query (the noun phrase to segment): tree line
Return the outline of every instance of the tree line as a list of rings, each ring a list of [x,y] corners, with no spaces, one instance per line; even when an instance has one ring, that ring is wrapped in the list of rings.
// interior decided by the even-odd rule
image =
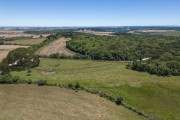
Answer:
[[[77,34],[72,37],[72,40],[67,43],[67,47],[71,50],[85,56],[89,56],[86,58],[89,58],[95,60],[99,60],[120,61],[135,61],[131,63],[133,64],[128,65],[128,68],[139,71],[145,71],[154,74],[167,76],[168,75],[180,75],[180,58],[179,60],[180,54],[180,37],[164,36],[157,36],[143,35],[123,34],[119,34],[119,36],[99,36],[87,34]],[[149,58],[145,61],[144,58]]]

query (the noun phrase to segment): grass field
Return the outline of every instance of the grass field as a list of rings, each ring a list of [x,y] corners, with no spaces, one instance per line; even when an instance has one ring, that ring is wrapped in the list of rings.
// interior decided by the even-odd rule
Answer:
[[[0,85],[0,119],[3,120],[22,120],[20,119],[27,120],[58,120],[62,119],[67,120],[89,120],[87,119],[96,120],[143,120],[143,118],[128,110],[120,106],[117,106],[111,102],[104,99],[96,95],[91,94],[83,91],[75,92],[72,90],[55,87],[40,87],[33,85]]]
[[[23,45],[34,45],[42,43],[45,39],[46,38],[33,38],[29,39],[24,39],[11,41],[7,41],[4,43],[9,44]]]
[[[180,119],[180,81],[179,83],[180,77],[160,77],[130,70],[125,69],[126,63],[116,62],[104,62],[92,61],[70,60],[42,59],[40,65],[36,70],[32,70],[31,76],[27,76],[27,71],[17,72],[10,73],[15,76],[16,75],[20,76],[24,80],[30,79],[36,81],[42,79],[46,80],[50,83],[64,84],[73,83],[79,82],[81,86],[84,86],[85,88],[98,90],[106,94],[115,98],[119,97],[123,97],[125,103],[157,119],[170,120],[175,120]]]

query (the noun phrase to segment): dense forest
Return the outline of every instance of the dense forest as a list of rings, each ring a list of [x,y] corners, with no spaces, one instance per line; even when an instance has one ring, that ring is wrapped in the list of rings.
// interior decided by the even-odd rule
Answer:
[[[144,71],[148,72],[152,74],[163,75],[167,76],[168,75],[180,75],[180,37],[162,36],[158,35],[158,36],[139,35],[135,35],[125,34],[117,36],[98,36],[87,34],[75,34],[72,38],[72,40],[67,43],[67,47],[71,50],[81,54],[81,55],[90,56],[86,58],[89,58],[95,60],[99,60],[120,61],[130,61],[130,62],[134,61],[133,63],[128,65],[127,67],[133,69],[133,70]]]

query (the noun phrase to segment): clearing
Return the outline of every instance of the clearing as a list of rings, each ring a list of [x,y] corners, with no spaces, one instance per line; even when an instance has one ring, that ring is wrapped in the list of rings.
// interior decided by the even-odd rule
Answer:
[[[147,73],[134,71],[125,68],[127,63],[117,62],[107,62],[75,60],[68,60],[46,59],[42,59],[38,68],[32,70],[31,76],[27,76],[27,71],[11,72],[12,76],[20,76],[24,80],[30,80],[37,81],[41,79],[46,80],[50,84],[63,84],[67,85],[69,83],[74,83],[79,82],[81,86],[86,88],[100,91],[114,98],[123,97],[125,103],[157,119],[169,120],[176,119],[180,119],[180,81],[179,83],[180,77],[178,76],[166,77],[162,77],[154,75],[151,75]],[[51,72],[51,75],[43,73],[45,72]]]
[[[19,48],[26,48],[30,46],[26,46],[14,45],[0,45],[0,62],[8,55],[9,51]]]
[[[41,43],[46,39],[44,38],[35,38],[37,39],[33,38],[35,39],[31,38],[29,39],[25,39],[10,41],[5,41],[5,44],[9,44],[18,45],[36,45]]]
[[[39,53],[39,55],[40,55],[44,56],[42,55],[49,56],[52,54],[58,53],[61,54],[72,57],[76,54],[75,53],[66,48],[66,42],[69,40],[65,38],[61,38],[61,39],[55,41],[42,48]]]
[[[0,119],[13,120],[18,120],[22,119],[29,120],[36,120],[34,119],[42,120],[61,120],[59,119],[67,120],[102,120],[142,120],[145,119],[128,110],[120,106],[117,106],[111,102],[107,100],[96,95],[92,94],[82,91],[76,92],[72,90],[55,87],[40,87],[33,85],[0,85],[0,109],[1,113],[0,115]]]

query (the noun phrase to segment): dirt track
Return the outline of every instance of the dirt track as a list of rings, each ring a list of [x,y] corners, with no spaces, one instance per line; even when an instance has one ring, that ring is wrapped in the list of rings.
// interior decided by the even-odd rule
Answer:
[[[66,43],[68,40],[69,39],[62,38],[58,40],[49,44],[49,45],[44,47],[40,52],[39,55],[43,55],[50,56],[52,54],[56,53],[63,54],[67,56],[70,56],[71,57],[75,55],[75,53],[66,48]]]

